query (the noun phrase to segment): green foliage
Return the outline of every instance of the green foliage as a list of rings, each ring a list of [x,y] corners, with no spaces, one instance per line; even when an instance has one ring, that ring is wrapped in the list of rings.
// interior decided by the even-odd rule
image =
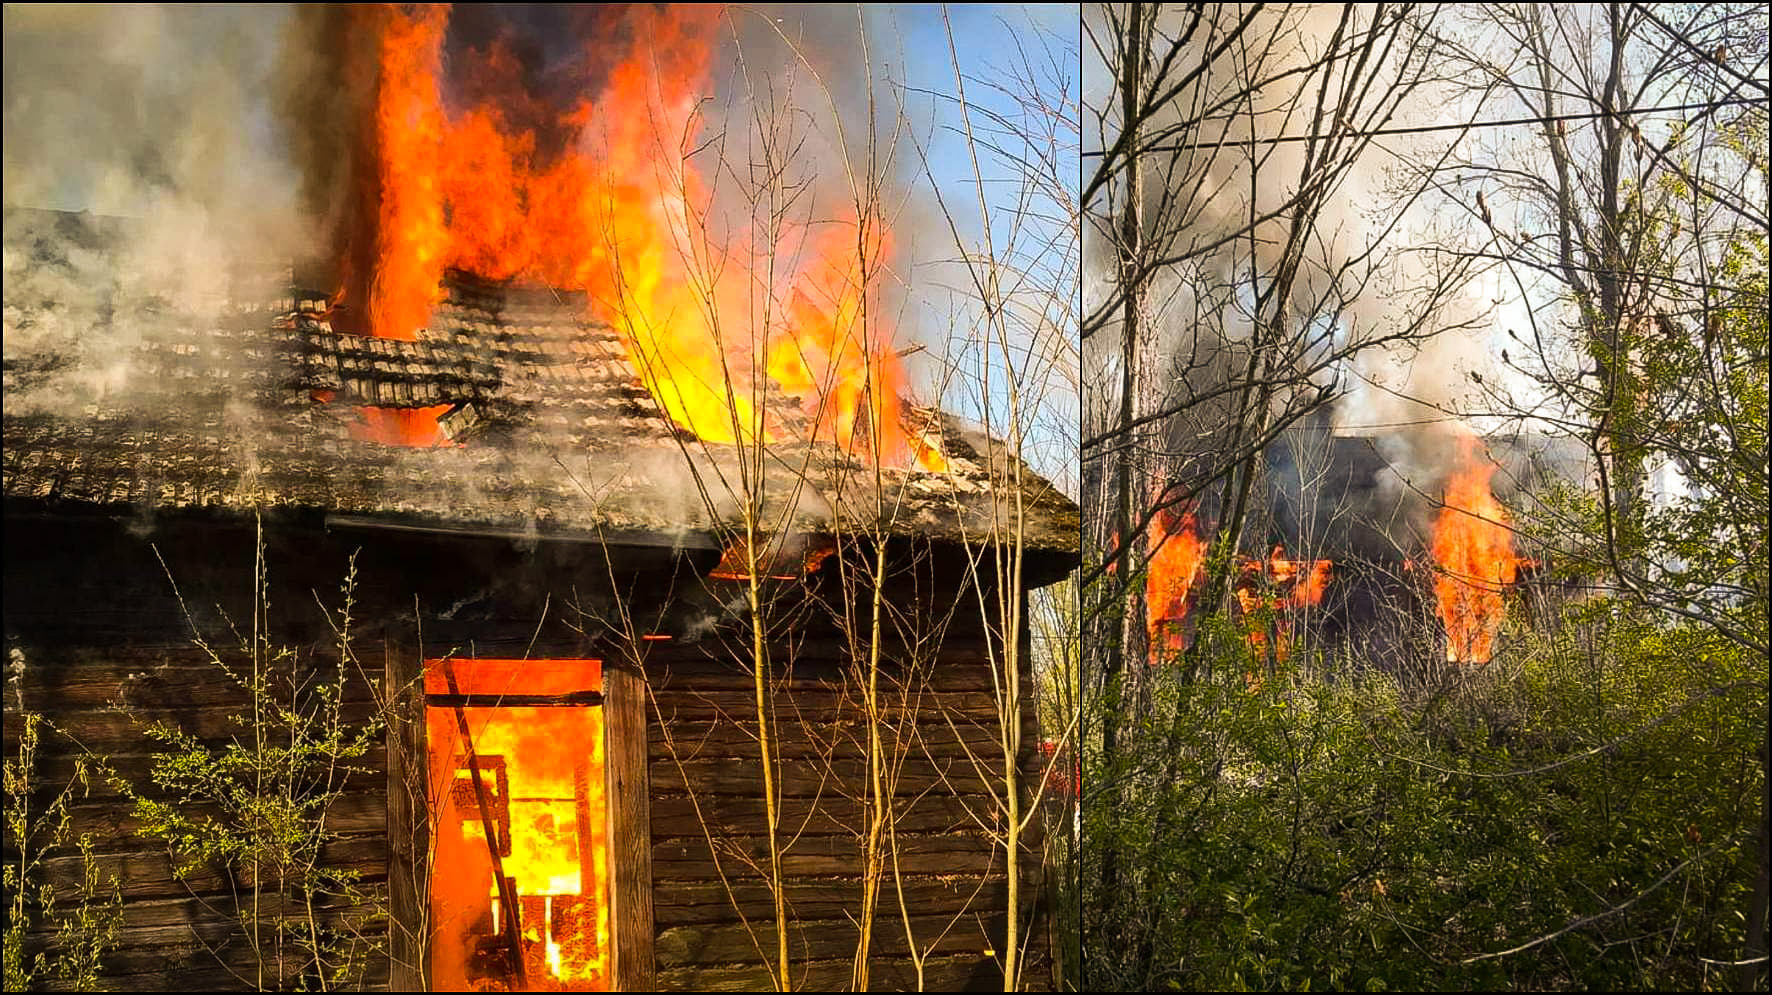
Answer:
[[[30,809],[38,788],[34,761],[46,721],[43,715],[25,709],[21,691],[18,709],[8,715],[8,724],[19,724],[19,753],[4,762],[4,821],[7,855],[1,874],[7,906],[3,960],[5,990],[26,991],[37,981],[50,978],[77,990],[97,990],[103,958],[114,946],[122,919],[120,886],[115,876],[104,874],[94,856],[91,834],[71,835],[69,806],[83,794],[95,764],[86,757],[76,758],[74,776],[39,813]],[[53,884],[40,880],[46,859],[66,855],[70,847],[80,855],[81,883],[73,896],[60,895]],[[46,926],[52,931],[45,950],[28,951],[34,930]],[[22,674],[22,655],[13,650],[15,693]]]
[[[1099,854],[1109,833],[1128,856],[1120,900],[1084,926],[1088,986],[1130,990],[1728,988],[1732,981],[1711,963],[1739,958],[1755,868],[1753,845],[1765,783],[1756,755],[1764,737],[1765,663],[1704,626],[1658,624],[1606,600],[1581,607],[1550,635],[1535,634],[1483,670],[1451,670],[1437,687],[1413,687],[1387,674],[1330,670],[1301,649],[1280,663],[1252,651],[1234,627],[1212,619],[1201,625],[1208,664],[1165,681],[1135,748],[1115,771],[1087,768],[1091,787],[1119,777],[1129,786],[1119,810],[1086,804],[1083,854]],[[1101,870],[1085,858],[1083,889]]]
[[[382,732],[382,720],[351,721],[343,707],[352,672],[359,669],[349,641],[355,582],[354,557],[342,589],[343,605],[335,612],[336,656],[327,675],[318,661],[291,648],[275,645],[262,625],[269,609],[262,562],[256,574],[254,632],[240,639],[237,654],[222,654],[199,637],[197,642],[219,673],[242,688],[250,705],[234,718],[241,730],[228,742],[215,745],[163,721],[148,726],[144,734],[162,746],[151,763],[152,794],[130,790],[142,834],[164,842],[179,880],[208,870],[235,884],[234,913],[256,962],[254,982],[259,989],[331,989],[356,986],[378,942],[365,928],[382,914],[378,897],[366,891],[356,870],[328,865],[327,850],[341,838],[327,817],[352,776],[374,774],[363,762]]]

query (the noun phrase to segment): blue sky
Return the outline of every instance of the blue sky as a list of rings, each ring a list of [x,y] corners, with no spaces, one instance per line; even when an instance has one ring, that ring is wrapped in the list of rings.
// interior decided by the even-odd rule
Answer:
[[[888,70],[914,94],[912,113],[927,144],[929,180],[939,189],[961,237],[975,251],[982,247],[983,229],[977,205],[978,187],[956,100],[955,60],[965,79],[966,102],[973,107],[972,128],[981,144],[1001,144],[1006,152],[1017,152],[1015,137],[990,119],[991,111],[1016,120],[1024,111],[1004,89],[1023,55],[1041,77],[1038,82],[1049,95],[1063,86],[1074,115],[1079,85],[1080,23],[1075,5],[968,5],[947,7],[945,25],[942,4],[869,7],[869,32],[897,63]],[[1025,362],[1019,378],[1045,394],[1042,416],[1029,427],[1028,457],[1040,472],[1065,484],[1075,480],[1077,417],[1074,376],[1052,375]],[[914,278],[918,299],[926,302],[918,335],[929,345],[958,351],[971,350],[966,363],[975,369],[979,358],[976,327],[966,328],[966,318],[976,319],[976,295],[969,299],[958,267],[925,263]],[[1053,225],[1036,222],[1011,245],[1011,204],[1022,181],[1016,165],[981,150],[978,169],[992,217],[991,248],[1021,267],[1056,267],[1056,260],[1030,258],[1029,253],[1054,231]],[[1073,205],[1079,189],[1080,169],[1073,131],[1058,166]],[[919,259],[945,259],[953,254],[952,240],[923,225]],[[987,398],[950,398],[947,406],[964,410],[988,402],[1000,416],[1005,408],[1000,365]],[[1060,334],[1072,341],[1068,362],[1075,363],[1076,323],[1073,305],[1052,316]],[[960,327],[940,327],[951,307],[962,315]],[[1051,216],[1056,212],[1052,203],[1034,204],[1031,210]],[[1072,256],[1080,249],[1072,237],[1061,242]]]

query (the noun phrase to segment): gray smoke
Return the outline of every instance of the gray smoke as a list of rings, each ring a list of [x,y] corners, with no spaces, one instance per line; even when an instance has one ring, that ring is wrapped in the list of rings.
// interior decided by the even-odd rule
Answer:
[[[1289,210],[1244,232],[1251,219],[1279,209],[1298,189],[1305,156],[1320,151],[1301,141],[1266,142],[1325,130],[1316,119],[1321,68],[1302,73],[1327,48],[1342,16],[1339,6],[1278,5],[1262,12],[1242,43],[1229,45],[1197,80],[1141,127],[1180,149],[1146,157],[1140,209],[1142,238],[1158,240],[1164,255],[1186,261],[1167,267],[1150,283],[1140,316],[1146,352],[1138,409],[1182,408],[1162,426],[1158,483],[1189,479],[1216,465],[1237,399],[1223,389],[1250,375],[1254,293],[1279,270],[1294,215]],[[1297,380],[1275,399],[1274,412],[1309,398],[1313,387],[1334,385],[1338,399],[1321,418],[1300,426],[1289,444],[1328,449],[1331,431],[1372,437],[1373,464],[1389,463],[1373,488],[1358,480],[1355,512],[1403,533],[1423,522],[1459,452],[1456,411],[1467,410],[1468,373],[1488,369],[1478,331],[1487,308],[1432,256],[1412,249],[1435,240],[1444,202],[1415,196],[1422,178],[1405,164],[1431,160],[1433,141],[1389,138],[1341,172],[1311,224],[1297,277],[1277,312],[1278,333],[1288,338],[1277,368],[1255,376]],[[1454,112],[1432,82],[1432,52],[1408,51],[1413,29],[1405,25],[1388,57],[1359,68],[1368,96],[1343,120],[1357,127],[1436,123]],[[1115,188],[1113,210],[1094,207],[1099,223],[1086,241],[1085,265],[1091,284],[1086,312],[1114,280],[1115,225],[1123,222],[1124,189]],[[1316,515],[1296,507],[1311,475],[1309,453],[1270,452],[1274,491],[1293,494],[1277,527],[1292,533]],[[1120,334],[1112,322],[1097,335],[1091,381],[1104,385],[1089,413],[1105,426],[1118,408]],[[1179,64],[1189,69],[1222,42],[1243,11],[1225,6],[1209,12]],[[1119,123],[1118,95],[1098,64],[1085,98],[1106,116],[1096,147],[1112,146]],[[1189,12],[1176,9],[1158,20],[1158,48],[1182,34]],[[1329,348],[1358,347],[1351,360],[1302,376]],[[1419,74],[1427,80],[1394,107],[1396,83]],[[1094,36],[1106,39],[1114,30],[1091,8]],[[1250,79],[1274,79],[1276,83],[1247,93]],[[1358,15],[1354,36],[1372,21],[1368,9]],[[1407,330],[1407,341],[1384,341]]]
[[[285,263],[306,241],[295,197],[298,179],[264,96],[281,48],[282,16],[267,10],[7,5],[4,11],[4,200],[6,207],[6,361],[9,405],[57,410],[128,396],[139,376],[134,364],[138,348],[187,325],[192,315],[214,316],[243,282],[261,282],[280,250]],[[42,208],[90,212],[85,220],[35,211]]]

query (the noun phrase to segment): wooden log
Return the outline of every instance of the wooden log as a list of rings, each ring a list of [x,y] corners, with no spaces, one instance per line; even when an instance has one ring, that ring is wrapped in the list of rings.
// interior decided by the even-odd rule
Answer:
[[[755,699],[753,690],[696,688],[654,691],[658,706],[655,715],[668,722],[728,720],[755,713]],[[1000,707],[995,696],[985,692],[956,692],[938,691],[926,693],[907,706],[891,700],[882,711],[887,721],[896,722],[908,714],[926,722],[942,722],[944,715],[996,722]],[[853,718],[861,715],[859,698],[824,688],[809,688],[774,696],[774,714],[777,721],[801,717],[811,720]]]
[[[147,841],[134,841],[135,849],[95,854],[94,861],[101,879],[113,876],[118,880],[125,901],[136,898],[168,898],[225,892],[234,887],[251,888],[252,876],[248,869],[231,876],[208,866],[197,868],[181,879],[175,876],[171,860],[165,850],[153,848]],[[320,858],[328,867],[359,872],[362,884],[373,884],[385,879],[387,855],[386,835],[345,837],[321,849]],[[39,879],[63,895],[77,890],[84,876],[83,857],[76,855],[45,858]]]
[[[174,898],[134,899],[122,903],[120,910],[122,929],[138,931],[128,934],[134,936],[153,936],[146,930],[228,923],[238,926],[242,916],[251,916],[251,895],[234,896],[230,891]],[[331,922],[343,922],[373,910],[382,889],[376,885],[365,885],[366,901],[362,903],[348,902],[336,896],[325,896],[316,900],[316,910]],[[306,903],[294,895],[287,898],[268,893],[260,896],[258,910],[261,921],[268,923],[283,915],[306,915]],[[41,936],[54,932],[48,926],[41,926],[32,930],[33,935]],[[235,908],[236,896],[243,900],[244,907]]]
[[[215,954],[194,944],[176,947],[114,952],[106,959],[101,977],[110,990],[132,992],[161,991],[182,992],[252,990],[256,977],[256,962],[249,950],[230,948]],[[374,991],[388,990],[388,958],[371,956],[365,961],[363,974],[345,987],[353,990]],[[81,990],[59,980],[47,979],[41,983],[44,990],[53,991]],[[284,958],[285,972],[299,976],[300,964],[295,958]]]
[[[652,835],[655,840],[683,837],[703,837],[709,827],[718,835],[761,831],[766,819],[765,804],[759,796],[711,796],[697,799],[687,795],[659,795],[652,799]],[[893,817],[897,832],[935,832],[966,831],[979,828],[974,816],[991,826],[996,807],[988,796],[933,793],[919,797],[900,798]],[[863,808],[856,798],[837,795],[810,798],[783,798],[778,809],[781,831],[789,835],[858,835],[862,828]]]
[[[40,744],[40,749],[56,746],[55,741],[65,736],[67,740],[95,753],[132,753],[157,748],[159,742],[148,737],[145,731],[155,723],[166,723],[195,737],[202,745],[217,746],[236,741],[251,742],[253,717],[245,698],[235,703],[184,708],[158,707],[129,707],[123,710],[99,709],[47,712],[43,714],[55,727]],[[342,703],[338,718],[345,729],[362,728],[379,715],[379,707],[367,701]],[[272,729],[271,746],[287,743],[286,727],[280,729],[268,718],[266,729]],[[8,740],[16,735],[9,729]]]
[[[218,905],[214,914],[195,917],[185,922],[138,926],[124,925],[116,934],[116,951],[126,951],[174,949],[193,944],[212,949],[247,943],[248,926],[253,914],[249,903],[235,914],[229,905]],[[380,933],[381,925],[379,911],[367,904],[359,908],[316,910],[312,921],[323,929],[335,929],[347,933],[367,928]],[[274,943],[276,919],[261,906],[258,916],[261,944]],[[292,930],[305,925],[309,920],[299,906],[286,909],[295,919],[289,925]],[[53,931],[37,931],[30,938],[43,944],[45,949],[53,949]]]
[[[659,888],[655,900],[655,915],[659,927],[737,922],[742,915],[753,922],[773,917],[773,893],[763,881],[750,879],[729,881],[669,881]],[[968,911],[986,912],[1006,908],[1006,883],[1000,872],[989,876],[948,874],[937,877],[910,877],[898,885],[889,880],[884,883],[877,914],[891,921],[883,928],[898,929],[900,886],[907,907],[916,913],[950,915]],[[801,920],[831,920],[854,915],[860,910],[863,884],[858,876],[838,879],[792,880],[785,883],[790,918]]]
[[[138,836],[142,825],[133,807],[117,797],[73,804],[68,810],[70,835],[74,838],[90,833],[105,848],[107,841],[132,839]],[[325,823],[329,829],[344,835],[378,833],[388,831],[388,797],[367,782],[356,789],[337,798],[327,810]],[[220,813],[216,805],[204,803],[188,806],[183,812],[192,819],[212,818]]]
[[[913,965],[903,958],[876,958],[870,960],[870,977],[875,991],[1002,991],[1002,972],[993,958],[970,954],[933,958],[926,962],[920,978]],[[713,967],[682,967],[660,972],[657,979],[660,990],[724,992],[772,990],[773,983],[767,970],[761,966],[721,966]],[[793,991],[846,991],[851,980],[852,960],[837,960],[795,963],[790,969]]]
[[[112,775],[145,796],[159,799],[163,794],[154,786],[153,773],[156,762],[156,754],[144,752],[132,754],[109,754],[101,758]],[[72,783],[77,763],[92,760],[67,753],[38,755],[35,767],[33,797],[40,797],[57,792]],[[90,778],[82,798],[89,800],[111,799],[123,797],[119,787],[104,776]],[[386,762],[386,745],[378,741],[365,755],[352,763],[372,771],[384,769]],[[372,775],[361,775],[343,783],[347,794],[378,779]],[[154,744],[143,742],[141,746],[151,748]]]
[[[752,795],[761,791],[761,762],[753,758],[726,758],[714,760],[700,759],[681,763],[665,760],[651,763],[651,775],[655,792],[698,795]],[[775,765],[776,783],[783,797],[837,796],[854,791],[866,772],[866,762],[858,759],[784,758]],[[962,758],[951,758],[907,766],[896,776],[895,794],[901,796],[936,791],[952,795],[987,794],[998,778],[990,763],[976,765]]]
[[[106,651],[82,650],[59,652],[49,662],[34,664],[23,687],[27,708],[53,715],[109,707],[119,704],[142,708],[236,705],[251,700],[247,690],[216,665],[206,662],[194,648],[143,649],[121,647]],[[365,702],[373,700],[373,687],[362,676],[347,671],[344,701]],[[336,664],[309,659],[304,671],[323,680],[336,679]],[[280,687],[280,698],[287,698],[286,684]]]
[[[655,882],[667,880],[718,880],[723,874],[732,880],[757,876],[768,861],[767,837],[761,836],[715,837],[717,851],[710,851],[707,840],[684,837],[654,842],[651,855]],[[909,834],[898,837],[896,843],[901,865],[909,872],[919,874],[982,874],[1002,869],[1002,851],[980,835],[955,833],[951,834]],[[783,877],[792,878],[851,876],[859,873],[858,844],[852,837],[802,837],[796,840],[781,839]]]
[[[680,966],[731,964],[761,961],[759,946],[766,952],[775,950],[775,924],[765,921],[747,925],[729,924],[673,927],[660,931],[656,943],[661,971]],[[965,913],[952,916],[913,916],[909,922],[919,950],[927,955],[962,954],[993,956],[1006,933],[1000,913],[988,917]],[[790,959],[797,962],[832,959],[854,954],[859,936],[857,925],[849,919],[792,921],[788,930]],[[891,921],[876,923],[871,949],[883,956],[907,953],[910,948],[902,921],[894,917]]]
[[[984,758],[1000,757],[1002,748],[997,728],[965,722],[882,723],[881,733],[886,757],[937,756],[975,755]],[[684,760],[708,757],[755,755],[757,751],[757,722],[739,720],[729,722],[707,723],[680,722],[669,728],[654,728],[650,748],[654,761],[670,759],[673,754]],[[783,756],[866,755],[869,725],[858,717],[834,722],[810,722],[796,718],[771,725],[772,744],[780,744]]]

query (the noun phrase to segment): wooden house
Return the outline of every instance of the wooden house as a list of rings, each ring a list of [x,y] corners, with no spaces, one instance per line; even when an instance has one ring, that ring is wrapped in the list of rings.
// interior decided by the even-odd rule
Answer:
[[[109,238],[89,217],[8,211],[4,446],[6,699],[51,721],[34,773],[47,792],[65,785],[79,755],[102,758],[109,771],[72,800],[70,824],[123,894],[122,925],[102,969],[113,988],[195,990],[314,983],[312,965],[243,926],[243,898],[269,888],[223,860],[178,871],[164,839],[146,834],[140,798],[157,799],[155,722],[182,729],[200,749],[254,743],[268,706],[251,692],[255,667],[271,702],[309,701],[317,686],[342,686],[336,714],[347,729],[386,723],[325,808],[325,866],[356,872],[351,889],[319,895],[304,916],[361,941],[351,987],[567,988],[748,990],[769,988],[784,956],[795,988],[847,988],[855,976],[872,797],[888,798],[867,965],[871,988],[999,989],[1006,930],[1005,745],[1023,813],[1041,779],[1029,643],[1003,645],[1001,609],[1076,565],[1077,508],[990,440],[941,415],[918,428],[944,455],[948,471],[882,470],[812,444],[772,446],[756,473],[773,528],[753,598],[734,498],[712,484],[740,458],[687,437],[658,414],[618,338],[568,295],[452,280],[427,330],[410,342],[338,334],[308,296],[284,286],[195,305],[95,285],[91,273]],[[1038,821],[1022,839],[1019,926],[1027,986],[1050,984]],[[42,877],[68,894],[83,873],[80,855],[63,851],[42,864]],[[1020,709],[1004,718],[1005,659],[1017,666]],[[69,303],[40,288],[79,284],[99,302]],[[440,431],[433,446],[385,442],[401,431]],[[349,576],[349,631],[339,633]]]

